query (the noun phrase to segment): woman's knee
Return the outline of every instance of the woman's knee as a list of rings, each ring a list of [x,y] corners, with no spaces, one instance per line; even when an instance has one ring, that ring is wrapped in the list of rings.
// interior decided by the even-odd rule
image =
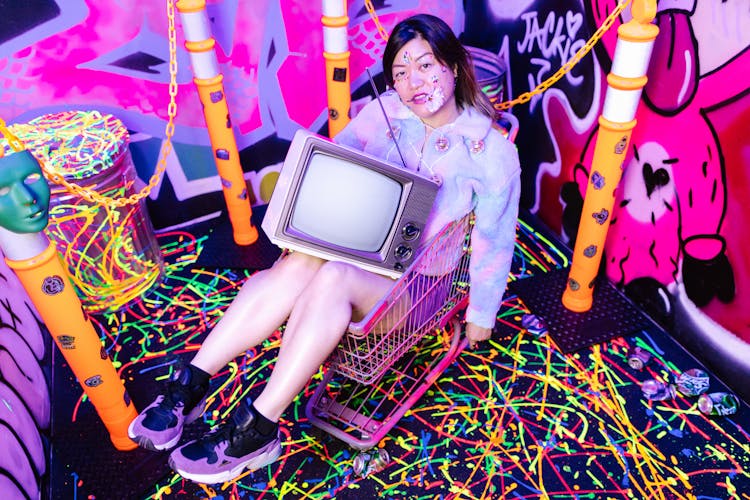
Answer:
[[[327,261],[318,269],[313,280],[312,285],[317,288],[322,288],[326,289],[330,287],[335,286],[340,289],[348,284],[352,269],[351,265],[345,263],[333,261]]]
[[[313,277],[324,263],[323,259],[298,252],[293,252],[284,256],[273,265],[279,271],[301,279],[305,276]]]

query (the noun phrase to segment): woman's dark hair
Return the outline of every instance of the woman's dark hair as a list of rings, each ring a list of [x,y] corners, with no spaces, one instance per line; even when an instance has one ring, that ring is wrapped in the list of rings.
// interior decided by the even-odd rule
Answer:
[[[398,23],[393,29],[388,39],[383,56],[383,68],[385,80],[388,86],[394,87],[392,67],[396,55],[403,46],[415,38],[421,38],[429,44],[437,60],[451,69],[455,70],[457,74],[455,95],[458,106],[463,109],[466,105],[474,107],[494,120],[497,114],[489,99],[481,90],[476,79],[471,56],[455,35],[449,26],[441,19],[435,16],[427,14],[418,14],[405,19]]]

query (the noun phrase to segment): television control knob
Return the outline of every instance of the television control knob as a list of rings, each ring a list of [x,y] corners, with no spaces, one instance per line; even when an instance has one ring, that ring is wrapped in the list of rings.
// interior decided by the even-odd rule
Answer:
[[[420,233],[420,228],[416,224],[409,222],[404,225],[402,229],[402,236],[404,240],[409,241],[416,239]]]
[[[394,254],[397,260],[402,261],[409,259],[412,255],[413,251],[411,247],[406,245],[402,244],[395,249]]]

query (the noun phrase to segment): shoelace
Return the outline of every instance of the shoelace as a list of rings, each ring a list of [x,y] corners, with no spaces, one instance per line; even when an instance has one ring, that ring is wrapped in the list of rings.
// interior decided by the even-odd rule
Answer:
[[[240,433],[237,432],[237,427],[231,419],[221,423],[207,434],[202,441],[206,445],[210,447],[218,446],[220,443],[225,442],[232,444],[234,440]]]
[[[238,439],[247,434],[258,435],[257,431],[253,427],[249,427],[242,430],[238,429],[237,419],[244,420],[251,417],[248,409],[238,409],[238,413],[231,418],[221,423],[205,436],[204,443],[210,446],[216,446],[222,442],[226,441],[231,445]]]
[[[184,404],[186,393],[178,387],[175,387],[170,384],[167,391],[162,400],[158,405],[152,408],[153,416],[165,423],[168,423],[175,417],[173,412],[176,406],[181,403]]]

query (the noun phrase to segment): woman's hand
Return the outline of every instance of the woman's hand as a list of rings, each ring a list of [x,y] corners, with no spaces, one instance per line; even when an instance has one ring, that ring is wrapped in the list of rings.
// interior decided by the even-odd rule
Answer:
[[[472,349],[476,348],[478,342],[484,341],[490,339],[492,332],[492,328],[487,328],[481,327],[469,322],[470,323],[466,323],[466,327],[465,332],[466,336],[469,341],[469,347]]]

